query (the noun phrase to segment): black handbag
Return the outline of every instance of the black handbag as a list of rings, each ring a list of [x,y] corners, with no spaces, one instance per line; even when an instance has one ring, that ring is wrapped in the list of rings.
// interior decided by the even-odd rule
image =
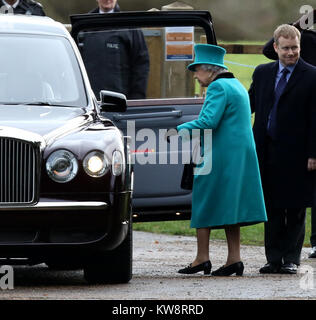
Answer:
[[[194,175],[193,171],[194,171],[195,164],[191,161],[189,164],[185,164],[184,167],[181,182],[181,188],[187,190],[192,190],[193,186],[193,181]]]

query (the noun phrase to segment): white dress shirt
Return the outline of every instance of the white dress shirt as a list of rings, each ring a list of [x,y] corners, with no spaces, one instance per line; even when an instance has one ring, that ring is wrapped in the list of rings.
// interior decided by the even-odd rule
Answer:
[[[4,5],[6,5],[9,9],[9,7],[16,8],[18,5],[20,0],[18,0],[12,5],[8,4],[5,0],[3,0]]]

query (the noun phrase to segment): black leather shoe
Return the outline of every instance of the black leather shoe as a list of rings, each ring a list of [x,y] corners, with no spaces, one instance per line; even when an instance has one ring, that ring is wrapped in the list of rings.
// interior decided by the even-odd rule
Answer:
[[[212,266],[211,262],[209,260],[193,267],[191,263],[188,267],[178,270],[178,273],[185,274],[193,274],[201,271],[205,271],[204,272],[205,275],[210,274]]]
[[[311,258],[316,258],[316,246],[315,246],[313,247],[312,248],[312,249],[308,257]]]
[[[280,273],[285,274],[296,274],[297,272],[297,265],[293,263],[286,263],[282,265],[280,269]]]
[[[215,276],[229,276],[233,274],[235,274],[238,276],[242,276],[244,269],[244,267],[243,262],[239,261],[240,262],[237,262],[227,266],[223,266],[220,268],[212,272],[212,275]]]
[[[272,263],[268,263],[266,264],[261,268],[260,268],[259,272],[262,274],[274,274],[279,273],[280,269],[280,265]]]

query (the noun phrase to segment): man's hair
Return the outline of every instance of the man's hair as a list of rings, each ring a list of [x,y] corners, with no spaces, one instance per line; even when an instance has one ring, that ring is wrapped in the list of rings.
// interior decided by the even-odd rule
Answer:
[[[276,30],[274,32],[274,41],[277,45],[278,43],[278,41],[281,36],[287,39],[292,38],[298,37],[299,42],[300,41],[301,35],[298,29],[295,27],[291,25],[285,24],[281,24],[283,25],[278,26]]]

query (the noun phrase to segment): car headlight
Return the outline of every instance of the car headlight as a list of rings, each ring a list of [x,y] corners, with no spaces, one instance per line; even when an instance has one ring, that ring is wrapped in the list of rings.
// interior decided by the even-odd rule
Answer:
[[[66,150],[59,150],[52,153],[48,158],[46,164],[46,168],[47,172],[51,179],[55,181],[55,182],[64,183],[71,181],[76,175],[78,171],[78,163],[74,155],[70,152]]]
[[[108,169],[108,162],[103,152],[97,151],[93,151],[86,155],[83,161],[83,166],[85,171],[89,176],[94,177],[102,177],[106,172],[107,167]]]
[[[122,174],[124,168],[123,157],[121,152],[116,150],[116,151],[113,152],[112,159],[112,173],[114,176],[118,176]]]

